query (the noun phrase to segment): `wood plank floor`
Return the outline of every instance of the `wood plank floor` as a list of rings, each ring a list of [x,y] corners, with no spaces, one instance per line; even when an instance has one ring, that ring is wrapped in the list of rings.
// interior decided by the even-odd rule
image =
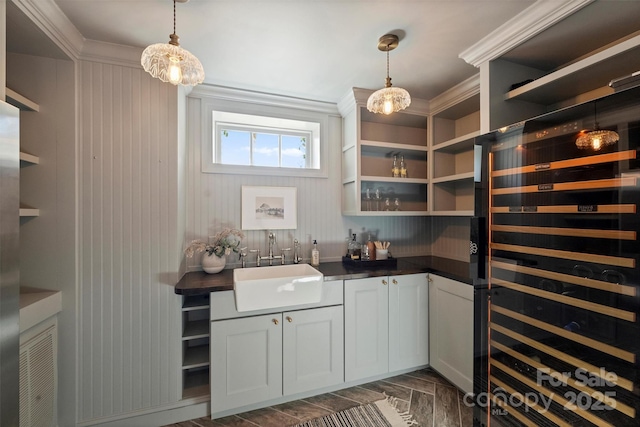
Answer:
[[[406,374],[300,400],[213,420],[206,417],[169,425],[164,427],[281,427],[294,425],[298,423],[363,404],[383,399],[385,394],[397,398],[399,412],[409,411],[415,421],[422,427],[472,427],[472,408],[463,404],[463,393],[431,369],[427,368]]]

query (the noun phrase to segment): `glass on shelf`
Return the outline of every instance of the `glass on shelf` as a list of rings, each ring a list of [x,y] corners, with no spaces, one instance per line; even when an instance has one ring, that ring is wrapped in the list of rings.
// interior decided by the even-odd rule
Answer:
[[[369,211],[373,210],[372,207],[372,198],[371,191],[373,191],[369,188],[367,188],[363,196],[361,210],[364,211]]]
[[[391,207],[391,201],[389,197],[384,198],[383,209],[384,211],[388,211],[392,210]]]
[[[393,205],[394,211],[400,211],[401,209],[401,202],[399,198],[397,196],[395,199],[394,197]]]

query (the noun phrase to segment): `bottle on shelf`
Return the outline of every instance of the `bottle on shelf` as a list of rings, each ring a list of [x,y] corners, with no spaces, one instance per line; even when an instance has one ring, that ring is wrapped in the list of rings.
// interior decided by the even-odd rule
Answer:
[[[313,239],[313,246],[314,244],[311,254],[311,265],[314,266],[318,266],[320,263],[320,258],[319,251],[317,247],[317,240]]]
[[[361,258],[362,246],[356,239],[356,234],[354,233],[348,247],[348,256],[353,260],[360,260]]]
[[[400,168],[400,177],[402,178],[406,178],[408,177],[407,172],[406,165],[403,154],[400,159],[400,165],[399,170]]]
[[[398,165],[397,155],[394,155],[393,157],[392,170],[392,177],[400,177],[400,169]]]

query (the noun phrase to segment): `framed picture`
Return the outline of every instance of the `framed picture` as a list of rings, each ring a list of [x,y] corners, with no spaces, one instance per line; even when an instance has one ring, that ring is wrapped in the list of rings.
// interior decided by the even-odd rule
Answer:
[[[251,186],[242,186],[241,227],[244,230],[262,230],[293,229],[297,228],[297,187],[273,187]]]

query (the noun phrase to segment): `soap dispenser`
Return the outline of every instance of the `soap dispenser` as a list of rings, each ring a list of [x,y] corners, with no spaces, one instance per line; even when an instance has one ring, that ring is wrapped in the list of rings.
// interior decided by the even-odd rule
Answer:
[[[311,254],[311,265],[314,266],[318,266],[320,263],[320,258],[319,251],[317,248],[317,241],[313,239],[313,246],[314,244]]]

